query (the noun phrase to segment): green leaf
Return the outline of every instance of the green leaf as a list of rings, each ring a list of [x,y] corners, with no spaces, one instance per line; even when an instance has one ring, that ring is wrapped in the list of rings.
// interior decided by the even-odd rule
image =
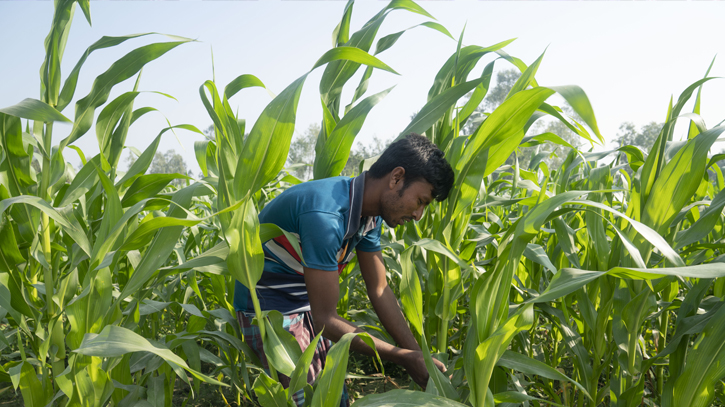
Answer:
[[[688,134],[688,140],[698,135],[703,129],[693,120],[690,124]],[[701,96],[703,85],[701,85],[698,90],[695,102],[693,109],[693,114],[700,115]],[[706,78],[707,78],[715,61],[716,55],[711,62],[704,76]]]
[[[356,401],[353,405],[355,407],[407,407],[411,406],[430,407],[461,407],[465,405],[443,397],[442,397],[423,392],[398,389],[394,389],[380,394],[374,394],[368,395]]]
[[[462,97],[481,83],[483,79],[478,79],[459,84],[451,88],[446,90],[429,101],[416,115],[408,126],[399,134],[398,139],[411,133],[416,133],[421,134],[425,132],[432,126]]]
[[[186,124],[182,124],[165,128],[160,131],[159,135],[155,138],[138,158],[131,166],[121,179],[116,184],[117,188],[122,185],[127,186],[141,174],[143,174],[147,171],[151,164],[158,148],[160,141],[162,135],[168,131],[178,128],[194,132],[200,134],[204,135],[199,129],[192,125]]]
[[[327,138],[323,148],[316,154],[314,163],[313,172],[315,179],[321,179],[339,175],[344,168],[350,155],[350,150],[357,134],[359,133],[369,113],[375,105],[381,101],[392,89],[392,87],[377,94],[371,96],[363,100],[341,119],[332,132]]]
[[[135,179],[126,192],[121,203],[123,207],[129,207],[141,201],[155,196],[169,184],[173,179],[192,179],[185,175],[175,173],[173,174],[153,174],[143,175]]]
[[[91,251],[90,244],[85,234],[80,226],[74,218],[69,218],[58,211],[41,198],[33,196],[21,196],[10,198],[0,201],[0,214],[4,213],[12,204],[23,204],[32,206],[39,209],[45,213],[62,227],[64,232],[68,234],[75,242],[86,254],[90,255]]]
[[[695,193],[706,170],[707,159],[709,151],[712,145],[725,130],[725,126],[719,126],[704,132],[689,140],[664,167],[653,185],[646,203],[642,211],[642,222],[661,234],[665,233],[670,224],[680,211],[691,199]]]
[[[329,135],[334,131],[334,129],[339,121],[339,118],[335,117],[321,99],[323,112],[323,119],[321,128],[320,132],[316,141],[315,150],[315,154],[320,154],[322,151]]]
[[[519,404],[524,402],[535,401],[545,404],[556,406],[564,407],[563,405],[547,400],[530,396],[526,394],[514,391],[508,391],[495,394],[493,396],[495,403],[514,403]]]
[[[101,162],[100,155],[96,155],[81,168],[73,179],[61,201],[58,205],[60,207],[65,207],[74,202],[93,188],[98,183],[99,179],[96,168],[101,166]]]
[[[174,48],[189,41],[182,41],[150,44],[133,50],[117,61],[106,71],[96,78],[88,95],[77,102],[74,124],[70,135],[61,141],[60,149],[74,142],[88,131],[91,127],[95,109],[106,102],[113,87],[117,84],[132,77],[141,70],[144,65],[158,58]]]
[[[284,319],[282,315],[279,311],[273,310],[265,313],[267,317],[263,317],[263,322],[265,326],[265,334],[262,340],[265,354],[270,365],[283,374],[290,377],[294,371],[302,352],[298,343],[292,334],[283,328]]]
[[[19,249],[13,228],[12,222],[6,217],[2,217],[0,220],[0,272],[10,273],[15,267],[15,266],[26,261]]]
[[[544,56],[546,51],[544,51],[535,62],[530,65],[522,74],[517,80],[512,87],[506,97],[506,99],[519,92],[526,89],[533,83],[535,83],[535,79],[534,77],[537,71]]]
[[[402,276],[399,287],[400,295],[400,299],[403,311],[408,321],[418,335],[423,335],[423,312],[422,293],[419,278],[412,261],[413,247],[408,247],[400,256],[400,263],[402,271]]]
[[[472,267],[470,265],[461,259],[449,248],[445,246],[440,242],[433,239],[425,238],[417,241],[412,244],[427,250],[432,251],[443,255],[447,257],[463,269],[469,269]]]
[[[298,391],[304,388],[307,383],[307,377],[318,343],[322,336],[322,332],[319,332],[309,344],[298,360],[294,370],[290,376],[290,383],[288,389],[288,399],[292,402],[292,396]]]
[[[226,259],[228,255],[229,248],[226,242],[221,242],[213,247],[205,251],[198,256],[179,265],[171,268],[181,270],[194,269],[203,272],[214,272],[217,274],[227,273]]]
[[[258,398],[259,403],[263,406],[276,407],[286,407],[290,406],[287,401],[285,390],[280,383],[275,381],[268,376],[265,372],[261,372],[255,381],[253,387],[254,391]]]
[[[250,291],[255,290],[256,284],[261,277],[263,271],[264,255],[258,230],[259,226],[258,215],[253,203],[248,199],[243,201],[241,209],[234,212],[231,223],[224,232],[226,240],[229,245],[229,254],[226,260],[228,269],[234,278],[247,287]]]
[[[466,356],[474,358],[474,371],[465,371],[471,387],[472,395],[475,394],[475,404],[484,407],[489,407],[485,397],[488,390],[489,381],[498,360],[503,354],[513,338],[520,331],[528,329],[532,326],[534,318],[533,306],[527,305],[519,309],[520,310],[496,329],[491,336],[487,338],[476,347],[475,354]]]
[[[104,207],[103,216],[100,227],[96,236],[96,241],[94,247],[94,254],[96,254],[98,249],[101,245],[112,232],[112,229],[123,216],[122,204],[117,192],[111,181],[107,176],[100,168],[96,167],[96,170],[101,182],[103,188],[106,194],[106,202]]]
[[[246,141],[236,166],[235,174],[245,174],[234,179],[234,190],[235,202],[250,196],[277,176],[280,170],[284,167],[294,129],[297,107],[301,90],[307,75],[304,75],[290,85],[267,105],[255,123]]]
[[[17,190],[18,194],[24,193],[28,193],[28,187],[37,183],[31,171],[31,161],[33,157],[28,152],[29,146],[24,144],[20,119],[0,113],[0,141],[2,144],[2,150],[5,154],[8,182],[14,184],[7,187]]]
[[[608,206],[601,203],[588,200],[571,201],[567,204],[580,204],[586,206],[598,208],[611,213],[626,220],[637,233],[639,233],[639,237],[659,250],[663,256],[673,264],[677,266],[684,266],[684,262],[680,256],[665,240],[660,234],[646,225],[628,217],[620,212]],[[634,248],[630,248],[631,253]],[[628,242],[624,241],[625,245]]]
[[[92,52],[96,50],[112,47],[120,44],[129,39],[137,38],[143,36],[154,34],[155,33],[143,33],[139,34],[116,37],[112,37],[104,36],[89,47],[86,50],[74,67],[64,83],[63,88],[59,96],[57,109],[63,110],[71,101],[75,92],[80,71],[85,62]],[[86,14],[86,17],[90,20],[89,14]],[[87,11],[84,8],[84,13]],[[82,6],[83,2],[80,3]]]
[[[201,141],[194,141],[194,150],[197,161],[204,177],[208,177],[209,173],[207,165],[207,151],[211,142],[212,141],[206,140]]]
[[[543,266],[554,274],[556,274],[558,271],[551,261],[541,245],[533,244],[528,244],[524,252],[524,256],[530,260]]]
[[[571,383],[581,391],[591,400],[592,398],[582,385],[565,375],[558,370],[544,363],[520,353],[506,350],[497,362],[497,366],[500,366],[518,371],[530,375],[536,375],[553,380],[566,381]]]
[[[349,41],[349,32],[351,16],[354,3],[354,0],[349,0],[346,5],[343,12],[343,16],[340,22],[333,31],[332,40],[332,47],[341,46]]]
[[[468,77],[468,75],[482,57],[492,52],[498,52],[502,48],[514,41],[516,39],[510,39],[487,47],[483,47],[472,45],[461,48],[460,52],[457,51],[453,54],[448,59],[437,73],[433,84],[428,93],[428,99],[429,101],[446,90],[451,87],[453,76],[462,80]]]
[[[174,370],[180,377],[185,376],[179,368],[182,368],[198,379],[211,384],[228,387],[228,385],[198,372],[190,368],[183,359],[161,344],[152,342],[130,330],[119,326],[110,325],[105,327],[101,333],[97,335],[93,334],[87,334],[79,348],[73,351],[82,355],[102,357],[118,357],[133,352],[149,352],[158,356],[165,360]]]
[[[523,127],[528,119],[543,101],[554,93],[550,89],[540,87],[519,92],[508,99],[490,115],[471,137],[469,142],[456,166],[456,182],[448,199],[451,203],[447,219],[453,219],[467,207],[471,206],[478,194],[482,179],[491,173],[502,164],[519,144],[524,135]]]
[[[65,312],[71,327],[65,338],[66,342],[71,349],[75,349],[79,347],[83,341],[84,335],[91,333],[95,334],[101,331],[107,323],[104,322],[104,317],[110,308],[112,308],[113,290],[111,279],[111,273],[108,267],[104,267],[99,270],[93,270],[87,274],[88,282],[83,286],[83,290],[80,295],[76,296],[66,307]]]
[[[2,273],[0,276],[0,300],[0,307],[9,313],[17,321],[22,321],[24,315],[30,318],[34,318],[35,316],[32,309],[28,305],[25,300],[15,281],[10,279],[12,278],[9,273]]]
[[[71,122],[71,120],[67,118],[58,111],[46,103],[43,102],[36,99],[26,98],[18,104],[0,109],[0,113],[3,113],[21,118],[42,122]]]
[[[422,15],[429,18],[436,19],[418,4],[411,0],[393,0],[380,12],[384,12],[388,10],[402,9],[418,14]]]
[[[204,219],[186,219],[164,216],[151,219],[146,221],[141,224],[124,240],[122,245],[118,250],[125,251],[140,249],[146,246],[153,236],[160,229],[176,227],[190,227],[201,223]]]
[[[604,143],[604,139],[599,130],[591,104],[586,94],[579,86],[573,85],[569,85],[563,86],[548,87],[560,94],[569,104],[573,109],[584,121],[597,136],[602,143]]]
[[[529,147],[544,143],[544,142],[548,141],[571,149],[575,149],[575,147],[554,133],[547,132],[535,136],[531,136],[525,137],[522,141],[521,147]]]
[[[41,87],[41,98],[46,102],[52,105],[56,105],[60,86],[61,75],[60,68],[61,63],[68,37],[75,7],[75,1],[71,0],[63,0],[55,3],[55,9],[50,30],[44,41],[45,57],[40,69]]]
[[[117,160],[120,156],[130,124],[134,100],[141,93],[136,91],[140,78],[139,74],[133,92],[127,92],[121,95],[116,98],[103,108],[97,119],[95,127],[99,148],[105,160],[113,166],[117,165]]]
[[[345,60],[360,64],[368,65],[369,66],[380,69],[399,75],[396,71],[375,57],[369,54],[365,51],[359,48],[350,46],[342,46],[331,49],[322,55],[314,65],[311,70],[313,70],[332,61],[341,60]]]
[[[438,23],[434,22],[425,22],[407,29],[391,34],[381,38],[377,43],[376,47],[375,56],[387,50],[393,46],[405,32],[417,27],[427,27],[440,32],[452,39],[454,39],[448,30],[442,25]]]
[[[122,301],[133,293],[136,293],[168,259],[184,229],[183,226],[171,226],[159,230],[145,252],[140,262],[119,295],[118,301]],[[174,193],[172,200],[176,205],[172,204],[166,214],[170,218],[186,216],[185,208],[189,207],[195,191],[201,184],[195,183]]]
[[[680,376],[673,380],[669,380],[665,385],[662,397],[662,407],[690,407],[711,405],[715,396],[715,387],[725,375],[723,368],[725,361],[725,343],[723,339],[725,335],[725,307],[721,307],[713,317],[695,341],[694,345],[687,354],[686,365]]]
[[[225,87],[224,91],[224,95],[227,99],[231,99],[237,93],[241,90],[250,87],[259,87],[266,88],[262,81],[255,76],[250,74],[244,74],[239,76],[233,80]]]
[[[611,275],[616,277],[637,280],[652,280],[662,278],[666,276],[675,276],[695,278],[716,278],[725,276],[725,263],[709,263],[703,265],[646,269],[623,267],[615,267],[607,271],[595,271],[566,268],[560,270],[543,293],[526,301],[525,303],[537,303],[553,301],[575,291],[590,282],[604,275]]]
[[[666,149],[667,143],[672,140],[676,120],[685,104],[690,98],[694,90],[706,82],[715,78],[710,77],[699,80],[692,84],[682,92],[676,104],[672,107],[672,100],[670,100],[670,107],[667,117],[667,121],[650,151],[643,166],[640,178],[641,180],[640,206],[644,207],[649,200],[649,196],[654,184],[665,165],[665,159],[664,154]]]
[[[439,370],[433,361],[425,336],[421,336],[420,347],[421,347],[426,368],[429,374],[428,386],[426,387],[426,391],[432,394],[440,395],[452,400],[458,400],[460,397],[454,386],[453,386],[448,377]],[[432,382],[433,386],[430,385]]]
[[[458,113],[456,119],[461,127],[465,125],[470,117],[480,105],[487,93],[490,86],[490,82],[492,77],[495,60],[486,65],[482,72],[481,77],[482,82],[475,88],[468,101]],[[457,159],[456,162],[452,162],[452,165],[456,165]]]
[[[374,349],[374,344],[368,334],[364,333],[347,333],[341,337],[339,341],[328,351],[323,371],[317,379],[316,390],[311,401],[311,406],[316,407],[335,407],[339,406],[343,388],[346,379],[350,343],[354,338],[359,337],[364,340],[368,345]]]
[[[680,249],[683,247],[696,242],[705,237],[712,231],[725,206],[725,189],[717,193],[706,210],[701,214],[699,219],[686,230],[678,232],[675,239],[675,249]]]
[[[38,378],[35,370],[31,364],[23,361],[19,364],[9,369],[9,372],[14,386],[20,388],[23,398],[24,403],[26,407],[44,407],[51,398],[39,379]]]

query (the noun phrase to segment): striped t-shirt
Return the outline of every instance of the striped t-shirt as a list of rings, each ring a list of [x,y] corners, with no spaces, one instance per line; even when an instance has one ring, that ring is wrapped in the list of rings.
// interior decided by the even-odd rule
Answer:
[[[355,249],[366,252],[380,251],[380,232],[382,221],[380,217],[361,218],[365,173],[355,178],[337,177],[311,181],[290,187],[266,205],[259,215],[259,223],[273,223],[299,239],[302,259],[297,253],[284,235],[263,243],[265,258],[263,274],[257,285],[257,292],[262,310],[277,310],[285,314],[304,312],[310,309],[304,278],[303,265],[309,268],[340,272],[354,255]],[[254,312],[249,290],[237,280],[235,288],[234,305],[236,310],[248,313]]]

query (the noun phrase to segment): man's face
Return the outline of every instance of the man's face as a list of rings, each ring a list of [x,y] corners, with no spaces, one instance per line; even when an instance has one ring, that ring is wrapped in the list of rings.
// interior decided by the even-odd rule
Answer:
[[[410,220],[418,220],[421,218],[425,208],[433,199],[432,193],[433,189],[432,185],[428,182],[424,180],[412,181],[407,188],[403,189],[404,181],[400,180],[395,185],[394,189],[386,191],[382,198],[382,212],[381,216],[388,226],[393,228]]]

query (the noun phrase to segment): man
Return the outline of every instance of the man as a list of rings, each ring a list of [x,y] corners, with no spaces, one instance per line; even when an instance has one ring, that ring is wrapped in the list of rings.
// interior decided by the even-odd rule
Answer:
[[[404,367],[416,383],[425,387],[429,376],[419,346],[410,331],[396,298],[386,281],[386,270],[381,252],[380,239],[382,220],[392,228],[411,220],[419,220],[426,206],[434,199],[441,201],[446,198],[453,183],[454,174],[442,151],[423,136],[411,134],[390,145],[368,171],[355,178],[337,177],[307,182],[289,188],[265,206],[259,215],[259,223],[273,223],[299,237],[302,259],[283,235],[264,244],[265,259],[264,272],[257,286],[262,310],[278,310],[285,315],[284,327],[294,335],[304,351],[320,329],[327,340],[320,340],[308,377],[311,384],[322,370],[331,341],[337,341],[346,333],[363,331],[337,314],[339,291],[339,274],[356,253],[369,298],[383,326],[397,343],[397,347],[373,338],[377,350],[381,357]],[[248,289],[237,281],[234,302],[246,341],[255,351],[266,368],[267,363],[257,326],[251,323],[254,313]],[[353,350],[369,355],[374,351],[356,337],[351,346]],[[304,400],[303,392],[298,392],[294,399],[300,406]],[[340,406],[347,406],[347,395],[345,390]],[[283,386],[288,387],[289,379],[280,376]],[[442,363],[436,361],[441,370],[445,369]]]

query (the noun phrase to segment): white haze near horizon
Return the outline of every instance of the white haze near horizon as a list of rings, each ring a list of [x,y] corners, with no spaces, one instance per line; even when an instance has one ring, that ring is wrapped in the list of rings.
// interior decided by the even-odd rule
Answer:
[[[526,2],[454,1],[419,3],[457,38],[466,24],[463,44],[487,46],[512,38],[518,38],[504,50],[530,64],[546,49],[546,54],[536,77],[540,85],[580,85],[590,98],[601,132],[608,143],[615,139],[620,123],[629,121],[640,127],[652,121],[663,122],[671,95],[676,99],[687,86],[703,77],[714,56],[725,51],[721,22],[725,7],[722,2]],[[92,28],[77,9],[62,64],[64,80],[87,47],[104,35],[116,36],[145,32],[156,32],[193,38],[198,41],[182,45],[144,67],[139,90],[163,92],[174,96],[178,102],[150,92],[138,97],[134,107],[153,106],[163,114],[151,112],[132,125],[126,144],[144,150],[166,124],[166,117],[173,124],[189,123],[203,129],[212,123],[199,98],[199,86],[212,77],[212,50],[215,78],[220,89],[240,74],[256,74],[275,95],[307,71],[331,45],[331,33],[341,17],[345,2],[264,1],[95,2],[91,2]],[[422,107],[436,72],[457,47],[455,41],[433,30],[420,26],[405,33],[394,47],[378,56],[402,75],[375,70],[367,95],[395,86],[394,90],[371,111],[355,143],[368,143],[374,136],[391,140],[408,124],[411,115]],[[43,42],[52,21],[53,2],[0,1],[0,75],[0,107],[10,106],[27,97],[39,97],[39,68],[44,55]],[[120,46],[94,52],[83,67],[73,102],[62,112],[71,119],[74,115],[74,102],[89,93],[93,79],[130,50],[152,42],[167,41],[166,37],[155,35],[128,41]],[[318,90],[322,67],[309,74],[298,107],[296,135],[322,118]],[[709,128],[725,119],[725,82],[721,79],[706,83],[702,97],[702,115]],[[229,101],[250,128],[271,97],[265,90],[257,88],[242,91]],[[175,136],[167,132],[158,150],[176,149],[195,173],[199,173],[192,144],[203,137],[180,129]],[[377,38],[414,26],[429,19],[403,10],[393,11],[383,24]],[[351,33],[355,31],[386,4],[380,1],[361,1],[354,5]],[[90,157],[99,152],[93,129],[75,143]],[[348,103],[362,73],[360,69],[343,94],[343,105]],[[133,88],[133,78],[115,87],[109,100]],[[54,144],[69,133],[71,125],[55,125]],[[725,76],[725,61],[716,60],[710,76]],[[74,150],[65,150],[65,159],[77,166],[80,161]],[[475,78],[490,59],[485,59],[470,75]],[[496,70],[511,68],[506,61],[496,61]]]

